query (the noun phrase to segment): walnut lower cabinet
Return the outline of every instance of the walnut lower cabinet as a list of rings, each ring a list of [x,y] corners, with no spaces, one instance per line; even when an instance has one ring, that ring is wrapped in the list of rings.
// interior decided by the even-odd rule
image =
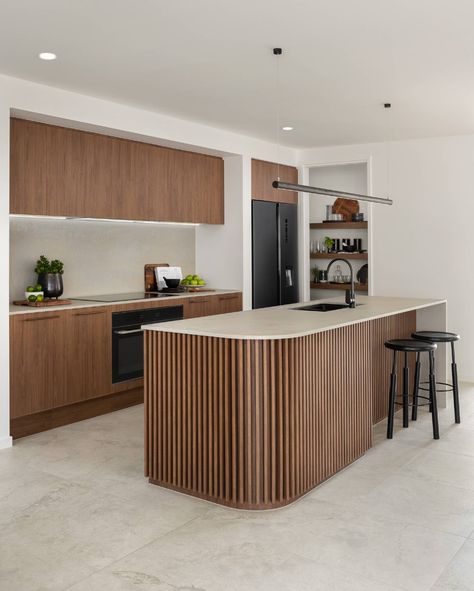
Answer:
[[[43,313],[19,315],[11,318],[10,330],[11,352],[10,378],[11,404],[11,417],[16,418],[60,406],[66,403],[65,388],[66,346],[66,326],[64,313]]]
[[[10,315],[10,386],[11,430],[13,437],[20,437],[143,402],[143,378],[112,385],[112,349],[111,326],[113,312],[170,305],[183,305],[186,317],[194,317],[242,310],[242,294],[233,293],[201,295],[190,298],[175,298],[157,302],[149,301],[123,305],[88,307],[50,312],[46,311]]]
[[[80,309],[71,311],[67,314],[66,323],[66,360],[67,402],[72,403],[109,394],[111,390],[111,315],[105,307],[97,310]]]

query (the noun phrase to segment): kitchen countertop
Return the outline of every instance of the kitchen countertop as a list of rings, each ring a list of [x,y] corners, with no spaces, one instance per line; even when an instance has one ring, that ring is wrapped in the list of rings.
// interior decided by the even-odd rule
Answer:
[[[108,302],[86,301],[75,301],[71,304],[67,305],[38,307],[28,306],[18,306],[11,304],[9,307],[9,315],[26,314],[59,311],[63,311],[82,308],[113,306],[122,305],[131,305],[143,302],[149,303],[152,302],[169,302],[169,305],[174,305],[172,301],[180,299],[236,293],[240,293],[240,290],[227,290],[217,289],[213,291],[207,291],[179,294],[164,298],[151,298]]]
[[[341,302],[345,300],[339,297],[303,303],[204,317],[154,324],[148,324],[144,328],[148,330],[233,339],[258,340],[286,339],[300,337],[378,318],[444,304],[447,300],[369,296],[357,296],[358,306],[354,309],[342,309],[328,312],[306,311],[295,311],[295,308],[312,303],[320,303],[324,301]]]

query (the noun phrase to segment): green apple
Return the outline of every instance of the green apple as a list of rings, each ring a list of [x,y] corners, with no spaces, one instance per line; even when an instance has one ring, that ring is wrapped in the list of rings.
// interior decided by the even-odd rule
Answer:
[[[30,286],[29,285],[26,289],[27,292],[33,292],[38,291],[34,288],[36,287]]]
[[[38,302],[42,302],[44,300],[44,296],[40,294],[37,296],[36,297],[36,301]]]
[[[34,291],[43,291],[43,289],[41,285],[40,284],[36,284],[35,289],[34,287]]]
[[[37,296],[35,295],[31,295],[28,297],[28,301],[30,302],[34,302],[37,301]]]
[[[205,285],[205,281],[201,279],[199,280],[198,281],[198,285]]]
[[[194,279],[191,281],[191,285],[194,285],[192,286],[198,285],[198,281]]]

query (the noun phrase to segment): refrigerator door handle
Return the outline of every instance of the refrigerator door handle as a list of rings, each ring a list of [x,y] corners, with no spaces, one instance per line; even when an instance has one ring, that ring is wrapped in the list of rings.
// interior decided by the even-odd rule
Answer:
[[[291,266],[286,266],[285,272],[286,284],[285,286],[288,287],[292,287],[293,285],[293,267]]]

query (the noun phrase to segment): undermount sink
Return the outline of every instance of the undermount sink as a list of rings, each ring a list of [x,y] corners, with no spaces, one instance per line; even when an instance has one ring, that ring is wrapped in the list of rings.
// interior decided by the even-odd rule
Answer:
[[[328,303],[320,303],[318,304],[313,304],[300,307],[296,308],[292,308],[295,310],[312,311],[325,312],[337,310],[346,308],[350,308],[348,304]]]

